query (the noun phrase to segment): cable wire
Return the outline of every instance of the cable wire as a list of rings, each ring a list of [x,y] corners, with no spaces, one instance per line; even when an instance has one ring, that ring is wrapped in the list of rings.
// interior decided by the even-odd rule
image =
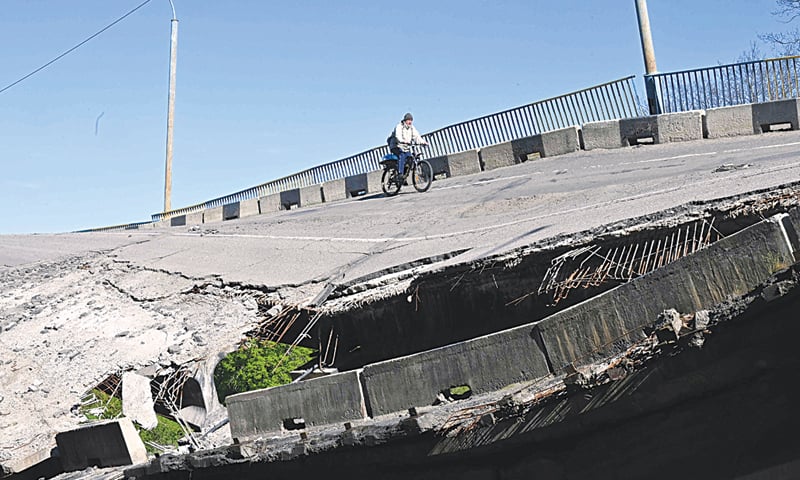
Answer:
[[[0,89],[0,94],[36,74],[85,44],[91,40],[104,32],[149,3],[152,0],[145,0],[145,1],[116,20],[102,29],[81,42],[33,71],[12,83]]]

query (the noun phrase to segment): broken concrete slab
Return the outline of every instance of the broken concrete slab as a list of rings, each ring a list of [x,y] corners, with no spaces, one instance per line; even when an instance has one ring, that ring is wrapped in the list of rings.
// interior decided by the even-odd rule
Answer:
[[[137,374],[132,372],[125,372],[122,376],[122,410],[124,415],[140,425],[143,429],[150,430],[158,426],[158,420],[154,409],[154,405],[149,378]]]
[[[66,472],[80,470],[91,466],[106,467],[137,464],[148,461],[145,447],[130,419],[125,418],[94,423],[81,428],[56,434],[56,440],[62,465]]]

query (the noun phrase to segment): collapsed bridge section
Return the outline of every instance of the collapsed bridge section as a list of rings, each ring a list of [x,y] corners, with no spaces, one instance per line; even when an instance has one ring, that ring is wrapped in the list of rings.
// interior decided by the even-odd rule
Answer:
[[[297,384],[231,396],[227,399],[232,435],[240,440],[283,430],[286,421],[301,420],[308,426],[363,420],[453,399],[453,388],[465,387],[474,394],[484,394],[523,382],[562,377],[588,365],[608,360],[651,334],[662,311],[673,308],[681,312],[700,312],[733,296],[745,294],[767,278],[797,261],[800,220],[796,191],[792,188],[756,197],[731,199],[710,205],[689,205],[681,215],[673,212],[642,227],[642,219],[595,235],[586,234],[583,245],[556,240],[547,248],[540,246],[527,253],[495,258],[480,266],[455,266],[401,280],[402,290],[392,283],[376,284],[378,290],[393,292],[378,301],[383,318],[370,311],[360,316],[352,311],[317,311],[303,327],[306,334],[317,328],[317,339],[338,337],[338,366],[349,371]],[[645,245],[646,257],[631,255],[622,268],[633,271],[632,265],[659,264],[648,257],[654,250],[661,257],[671,255],[668,263],[639,273],[624,283],[608,273],[609,282],[588,282],[577,297],[547,295],[543,279],[553,275],[551,267],[561,265],[569,252],[584,252],[589,242],[596,243],[606,252]],[[341,327],[350,313],[365,326],[361,338],[371,335],[395,342],[347,350],[350,330]],[[609,272],[609,255],[590,256],[576,264],[580,272],[594,272],[588,278],[603,278],[598,272]],[[451,306],[469,298],[474,302],[454,313],[436,305],[439,301]],[[483,329],[484,333],[459,342],[457,338],[465,334],[454,315],[459,315],[470,334]],[[445,298],[435,301],[425,296],[437,282]],[[666,238],[673,239],[667,252],[656,246]],[[493,284],[513,285],[517,285],[499,299],[503,289]],[[452,282],[460,278],[465,288],[457,292]],[[696,317],[697,328],[702,330],[702,313]],[[526,294],[530,297],[514,304],[511,300]],[[330,300],[332,305],[346,297],[342,294]],[[433,340],[418,331],[427,328]],[[761,221],[763,215],[782,212]],[[414,295],[421,296],[414,310]],[[717,232],[694,236],[693,232]],[[570,274],[566,278],[574,280],[580,276]],[[425,327],[429,321],[439,328]]]

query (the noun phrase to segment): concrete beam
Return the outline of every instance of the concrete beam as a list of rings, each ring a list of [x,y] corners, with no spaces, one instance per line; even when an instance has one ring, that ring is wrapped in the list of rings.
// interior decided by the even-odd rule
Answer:
[[[753,123],[753,113],[751,105],[739,105],[733,106],[714,108],[706,110],[703,120],[704,137],[709,139],[735,136],[750,135],[754,134]]]
[[[481,172],[481,165],[478,150],[471,150],[427,159],[431,164],[434,175],[444,174],[448,177],[467,175]]]
[[[532,325],[527,325],[416,354],[389,360],[365,366],[362,374],[370,415],[376,416],[417,407],[432,405],[439,394],[453,387],[468,385],[474,394],[495,391],[512,384],[545,377],[550,374],[545,356],[532,334]]]
[[[56,435],[56,440],[62,465],[66,472],[81,470],[91,466],[108,467],[143,463],[147,461],[147,455],[144,444],[138,435],[130,419],[125,418],[115,420],[93,423],[78,429],[60,433]]]
[[[345,199],[348,197],[346,187],[346,179],[337,179],[325,182],[321,185],[322,194],[322,200],[326,203]]]
[[[597,361],[624,350],[632,343],[645,338],[644,327],[652,326],[661,312],[672,307],[683,314],[709,308],[731,296],[744,294],[782,268],[793,263],[792,253],[781,230],[779,220],[774,216],[717,242],[708,247],[586,301],[559,312],[537,323],[536,329],[541,338],[555,373],[563,373],[568,365],[582,365]]]
[[[792,130],[799,130],[799,106],[798,99],[791,99],[787,100],[783,100],[751,104],[753,132],[757,134],[770,131],[772,126],[783,124],[790,124]]]
[[[276,387],[228,396],[226,400],[232,437],[239,440],[253,438],[265,433],[281,431],[287,421],[302,420],[306,426],[311,426],[362,419],[366,417],[366,409],[358,371],[349,371]]]

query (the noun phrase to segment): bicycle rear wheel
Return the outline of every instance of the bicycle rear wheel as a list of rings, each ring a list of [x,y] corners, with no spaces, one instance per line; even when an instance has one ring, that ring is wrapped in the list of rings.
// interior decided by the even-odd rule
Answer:
[[[419,160],[414,169],[412,177],[412,182],[415,189],[420,193],[425,192],[430,188],[433,178],[432,168],[429,162],[425,160]]]
[[[401,186],[398,180],[399,173],[397,169],[393,167],[389,167],[384,169],[381,180],[382,191],[388,196],[393,196],[397,194],[400,190]]]

